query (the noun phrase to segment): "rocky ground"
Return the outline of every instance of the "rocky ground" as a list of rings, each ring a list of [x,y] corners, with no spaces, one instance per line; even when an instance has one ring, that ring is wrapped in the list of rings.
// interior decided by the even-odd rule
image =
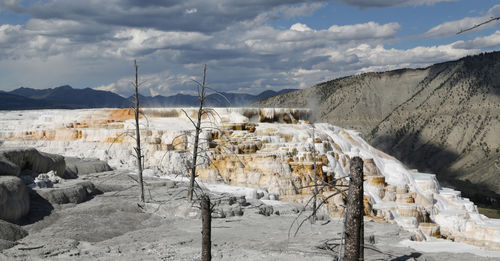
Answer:
[[[40,197],[34,198],[32,190],[30,212],[21,222],[21,226],[29,235],[12,243],[11,247],[0,251],[0,260],[31,260],[36,259],[81,260],[199,260],[201,249],[201,218],[196,203],[192,204],[186,200],[186,183],[164,179],[146,178],[146,204],[138,204],[138,188],[135,176],[123,171],[109,171],[102,173],[83,175],[76,179],[65,180],[51,188],[36,188]],[[288,237],[289,230],[303,207],[297,204],[276,201],[252,199],[211,191],[212,201],[217,203],[212,221],[212,255],[215,260],[335,260],[342,229],[342,220],[324,218],[313,224],[306,221],[295,237]],[[365,223],[365,260],[489,260],[500,257],[499,253],[483,251],[480,256],[469,253],[458,253],[464,250],[459,243],[447,253],[444,247],[435,253],[424,251],[433,249],[420,246],[410,240],[412,236],[395,225],[374,222],[367,219]],[[87,193],[78,193],[83,187]],[[6,231],[2,224],[2,234]],[[453,243],[445,242],[448,247]],[[290,231],[295,231],[295,225]]]

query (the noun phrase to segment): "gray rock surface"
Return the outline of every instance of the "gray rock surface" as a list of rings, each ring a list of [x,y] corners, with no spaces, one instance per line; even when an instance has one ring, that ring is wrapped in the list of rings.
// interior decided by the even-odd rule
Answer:
[[[0,219],[13,222],[18,220],[28,213],[30,208],[30,203],[29,194],[27,189],[23,181],[19,177],[11,176],[0,176]]]
[[[92,173],[96,173],[108,171],[111,171],[112,169],[107,162],[98,159],[88,158],[84,159],[72,157],[65,157],[66,166],[65,171],[64,178],[75,178],[80,175],[84,175]]]
[[[42,259],[55,260],[199,260],[201,240],[200,229],[201,221],[199,216],[191,215],[196,207],[186,199],[186,184],[180,183],[171,186],[163,180],[153,179],[146,179],[148,193],[146,199],[151,203],[137,204],[138,194],[138,184],[125,172],[107,172],[85,176],[86,180],[104,187],[113,188],[111,185],[122,190],[107,192],[81,204],[58,205],[47,217],[24,227],[30,234],[20,240],[17,245],[0,252],[0,260],[37,260]],[[332,220],[304,225],[294,238],[288,236],[289,229],[294,233],[295,227],[290,228],[297,216],[293,211],[285,211],[286,208],[296,209],[298,203],[274,202],[283,211],[282,215],[262,216],[256,211],[263,201],[255,200],[242,201],[240,197],[231,197],[226,195],[212,194],[214,198],[221,198],[220,206],[241,207],[245,212],[243,216],[212,219],[212,254],[214,260],[331,260],[335,258],[342,229],[340,220]],[[365,260],[490,260],[492,259],[467,253],[424,253],[408,247],[400,246],[399,241],[411,238],[411,234],[394,225],[365,221],[365,232],[375,240],[366,240]],[[179,215],[179,212],[186,212],[187,216]],[[74,183],[82,182],[79,177]]]
[[[55,204],[66,204],[71,203],[78,204],[89,200],[91,196],[98,194],[99,192],[95,187],[93,183],[89,181],[80,181],[76,183],[72,182],[66,182],[58,185],[51,188],[36,188],[31,192],[50,202],[48,203]]]
[[[128,188],[118,191],[109,191],[81,204],[58,205],[49,215],[38,221],[24,227],[30,234],[19,240],[15,246],[0,252],[0,260],[199,260],[200,256],[201,237],[200,233],[201,221],[199,216],[178,215],[182,207],[196,209],[196,205],[187,201],[186,196],[187,192],[185,183],[179,183],[168,188],[164,180],[146,179],[148,193],[146,199],[150,202],[144,205],[138,204],[138,185],[127,173],[107,172],[84,176],[87,181],[105,186],[112,184],[117,187]],[[335,219],[302,226],[296,237],[288,236],[288,231],[295,232],[295,226],[291,227],[297,217],[292,211],[285,211],[285,208],[296,208],[296,203],[268,201],[283,210],[283,214],[267,216],[258,214],[258,207],[263,201],[249,200],[242,207],[237,198],[220,201],[225,206],[241,206],[245,211],[244,215],[231,217],[212,219],[212,250],[213,260],[332,260],[337,256],[338,244],[342,231],[341,220]],[[395,225],[365,221],[365,232],[375,240],[366,240],[365,251],[365,260],[493,260],[491,258],[465,253],[444,252],[436,253],[428,253],[398,244],[402,240],[407,240],[412,236]],[[212,194],[214,199],[221,198],[225,199],[228,195]]]
[[[15,149],[4,149],[0,150],[0,175],[20,176],[23,170],[30,170],[37,173],[46,173],[52,170],[55,171],[56,175],[60,177],[64,177],[65,165],[64,157],[60,155],[52,154],[41,152],[33,148],[19,148]]]
[[[7,240],[0,239],[0,251],[13,247],[16,245],[16,242]],[[0,256],[1,258],[1,254]]]
[[[20,226],[8,222],[3,220],[0,220],[0,239],[10,241],[16,241],[28,235],[28,232]]]

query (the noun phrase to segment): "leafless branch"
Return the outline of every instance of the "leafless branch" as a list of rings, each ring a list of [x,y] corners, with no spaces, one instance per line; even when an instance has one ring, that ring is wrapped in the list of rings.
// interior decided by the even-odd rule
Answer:
[[[457,35],[474,29],[486,24],[487,24],[493,21],[498,20],[496,21],[500,20],[500,16],[498,17],[493,17],[490,19],[486,21],[475,25],[466,29],[464,29],[456,33]]]
[[[181,110],[191,122],[196,129],[196,124],[192,119],[187,113],[184,109],[181,109]]]

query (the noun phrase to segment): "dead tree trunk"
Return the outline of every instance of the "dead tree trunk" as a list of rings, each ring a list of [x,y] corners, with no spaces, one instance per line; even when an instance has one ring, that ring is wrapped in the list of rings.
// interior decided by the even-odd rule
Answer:
[[[211,259],[211,212],[210,199],[208,195],[203,195],[201,199],[201,205],[202,227],[202,260],[205,261],[210,261]]]
[[[316,158],[315,139],[315,131],[314,122],[312,125],[313,153],[312,157],[313,159],[314,180],[313,203],[313,207],[312,220],[310,220],[314,223],[316,221],[317,217],[317,197],[318,193],[317,182],[317,171]]]
[[[350,163],[350,170],[351,174],[350,176],[349,191],[347,199],[347,209],[345,227],[345,252],[343,261],[358,261],[362,257],[361,240],[363,238],[361,234],[363,222],[363,163],[362,159],[358,157],[354,157]]]
[[[197,158],[199,141],[199,137],[201,130],[201,122],[206,90],[205,92],[206,69],[206,65],[204,65],[203,78],[201,86],[201,90],[199,92],[200,105],[199,106],[198,114],[195,131],[195,138],[193,152],[193,159],[190,178],[190,184],[188,190],[188,200],[192,202],[194,190],[194,185],[196,174]]]
[[[136,143],[136,147],[134,148],[136,153],[137,161],[138,175],[140,191],[140,201],[143,202],[145,201],[144,194],[143,177],[142,160],[142,156],[140,138],[139,115],[140,106],[139,101],[138,89],[139,85],[138,80],[138,66],[136,62],[136,60],[134,60],[135,74],[135,81],[133,84],[135,88],[135,117],[136,137],[135,135]]]
[[[363,219],[364,215],[364,211],[362,213],[361,223],[360,234],[360,255],[359,260],[364,260],[364,244],[365,246],[364,239],[364,221]],[[363,202],[362,205],[363,207]],[[364,209],[364,207],[362,208]]]

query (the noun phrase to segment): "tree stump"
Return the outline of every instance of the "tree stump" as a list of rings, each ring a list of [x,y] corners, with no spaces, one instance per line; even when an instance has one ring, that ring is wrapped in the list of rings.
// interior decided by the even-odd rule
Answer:
[[[362,159],[358,157],[355,157],[351,160],[350,167],[351,176],[350,174],[349,192],[347,198],[347,209],[345,227],[345,247],[344,260],[349,261],[357,261],[364,257],[362,248],[363,246],[362,242],[363,237],[361,233],[363,232],[363,163]]]
[[[202,260],[205,261],[210,261],[211,259],[211,212],[210,199],[208,195],[203,195],[201,199],[201,205],[202,227]]]

